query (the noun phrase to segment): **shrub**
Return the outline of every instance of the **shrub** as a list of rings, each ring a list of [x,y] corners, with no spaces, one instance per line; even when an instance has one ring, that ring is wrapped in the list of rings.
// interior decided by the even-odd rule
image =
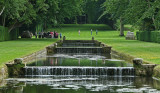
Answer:
[[[142,41],[153,42],[160,43],[160,32],[158,31],[140,31],[136,33],[137,39],[138,40]]]
[[[5,27],[5,28],[2,26],[0,26],[0,41],[4,41],[17,39],[19,35],[19,33],[18,29],[14,30],[13,30],[9,33],[7,30],[9,29]]]

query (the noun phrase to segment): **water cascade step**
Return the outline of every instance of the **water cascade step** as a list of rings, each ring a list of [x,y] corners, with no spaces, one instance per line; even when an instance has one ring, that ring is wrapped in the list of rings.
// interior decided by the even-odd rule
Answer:
[[[62,47],[94,47],[95,45],[95,43],[81,43],[78,42],[74,43],[64,43],[63,42]]]
[[[102,51],[103,51],[101,47],[57,47],[56,49],[56,53],[102,53]]]
[[[134,74],[134,68],[132,67],[85,67],[71,66],[73,67],[69,66],[28,66],[24,68],[25,73],[26,77],[28,74],[28,76],[41,75],[73,75],[71,76],[78,75],[83,75],[81,76],[86,75],[119,75],[117,76],[129,75],[133,76]]]

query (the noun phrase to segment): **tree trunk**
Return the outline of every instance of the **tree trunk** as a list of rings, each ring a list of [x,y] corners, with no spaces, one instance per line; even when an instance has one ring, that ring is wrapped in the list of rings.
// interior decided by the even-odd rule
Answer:
[[[77,24],[77,16],[75,16],[75,22],[73,23]]]
[[[19,22],[15,21],[15,23],[11,25],[8,29],[9,34],[13,29],[14,29],[18,27],[20,27],[25,23],[23,22]]]
[[[3,27],[5,27],[6,19],[4,15],[3,22]]]
[[[0,17],[1,16],[5,8],[5,6],[4,6],[0,13]]]
[[[120,18],[120,32],[119,36],[124,36],[124,27],[123,20],[124,19]]]
[[[157,29],[158,31],[158,24],[157,26],[156,21],[153,13],[152,18],[152,20],[156,31]],[[151,8],[151,5],[149,0],[147,0],[148,2],[148,7]]]
[[[6,20],[6,16],[4,14],[3,23],[3,31],[2,35],[3,33],[2,37],[3,39],[1,40],[5,40],[5,26]]]
[[[157,29],[158,31],[158,27],[154,16],[153,14],[152,19],[153,23],[156,31]]]

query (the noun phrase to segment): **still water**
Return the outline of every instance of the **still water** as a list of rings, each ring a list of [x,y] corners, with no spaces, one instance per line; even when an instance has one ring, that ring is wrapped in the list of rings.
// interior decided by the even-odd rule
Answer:
[[[101,55],[89,54],[55,54],[53,55],[47,55],[46,57],[42,56],[37,57],[37,60],[36,58],[33,62],[29,62],[31,63],[27,64],[27,66],[84,66],[101,67],[105,67],[103,66],[112,67],[130,67],[134,66],[132,64],[127,62],[123,60],[114,59],[114,58],[111,59],[110,57]]]
[[[65,68],[59,72],[57,73],[60,73],[65,72],[66,68],[68,69],[70,68],[67,73],[70,73],[75,70],[71,68],[90,68],[95,69],[100,68],[104,68],[108,70],[108,68],[115,68],[113,69],[122,68],[132,68],[132,64],[128,63],[123,60],[119,60],[112,58],[100,55],[76,54],[68,54],[70,55],[62,54],[56,54],[54,55],[46,55],[36,56],[38,57],[28,64],[26,64],[26,68],[30,68],[34,69],[38,68],[37,74],[33,73],[32,69],[31,72],[32,74],[16,77],[9,77],[8,79],[4,80],[6,84],[6,86],[0,88],[0,93],[98,93],[150,93],[160,93],[160,82],[157,80],[152,78],[138,77],[133,74],[121,75],[124,73],[118,74],[121,70],[114,70],[112,75],[96,75],[98,74],[91,75],[94,73],[88,74],[77,74],[79,75],[71,74],[50,74],[44,75],[49,72],[48,68],[52,68],[52,72],[54,67],[55,68]],[[42,73],[45,69],[46,72],[44,74]],[[126,72],[130,73],[128,70]]]

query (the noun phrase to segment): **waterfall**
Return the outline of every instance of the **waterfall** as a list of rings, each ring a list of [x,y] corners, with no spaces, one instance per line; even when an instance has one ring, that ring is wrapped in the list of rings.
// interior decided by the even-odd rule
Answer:
[[[92,75],[112,75],[116,76],[119,75],[117,76],[130,75],[134,75],[134,68],[132,67],[82,67],[72,66],[74,67],[66,66],[28,66],[24,68],[25,70],[25,75],[70,75],[68,76],[72,75],[70,76],[79,75],[83,76]]]
[[[56,53],[95,53],[100,54],[102,52],[102,48],[100,47],[57,47],[56,49]]]
[[[93,47],[96,45],[93,43],[63,43],[62,47],[87,47],[85,46],[89,47],[87,46]]]

